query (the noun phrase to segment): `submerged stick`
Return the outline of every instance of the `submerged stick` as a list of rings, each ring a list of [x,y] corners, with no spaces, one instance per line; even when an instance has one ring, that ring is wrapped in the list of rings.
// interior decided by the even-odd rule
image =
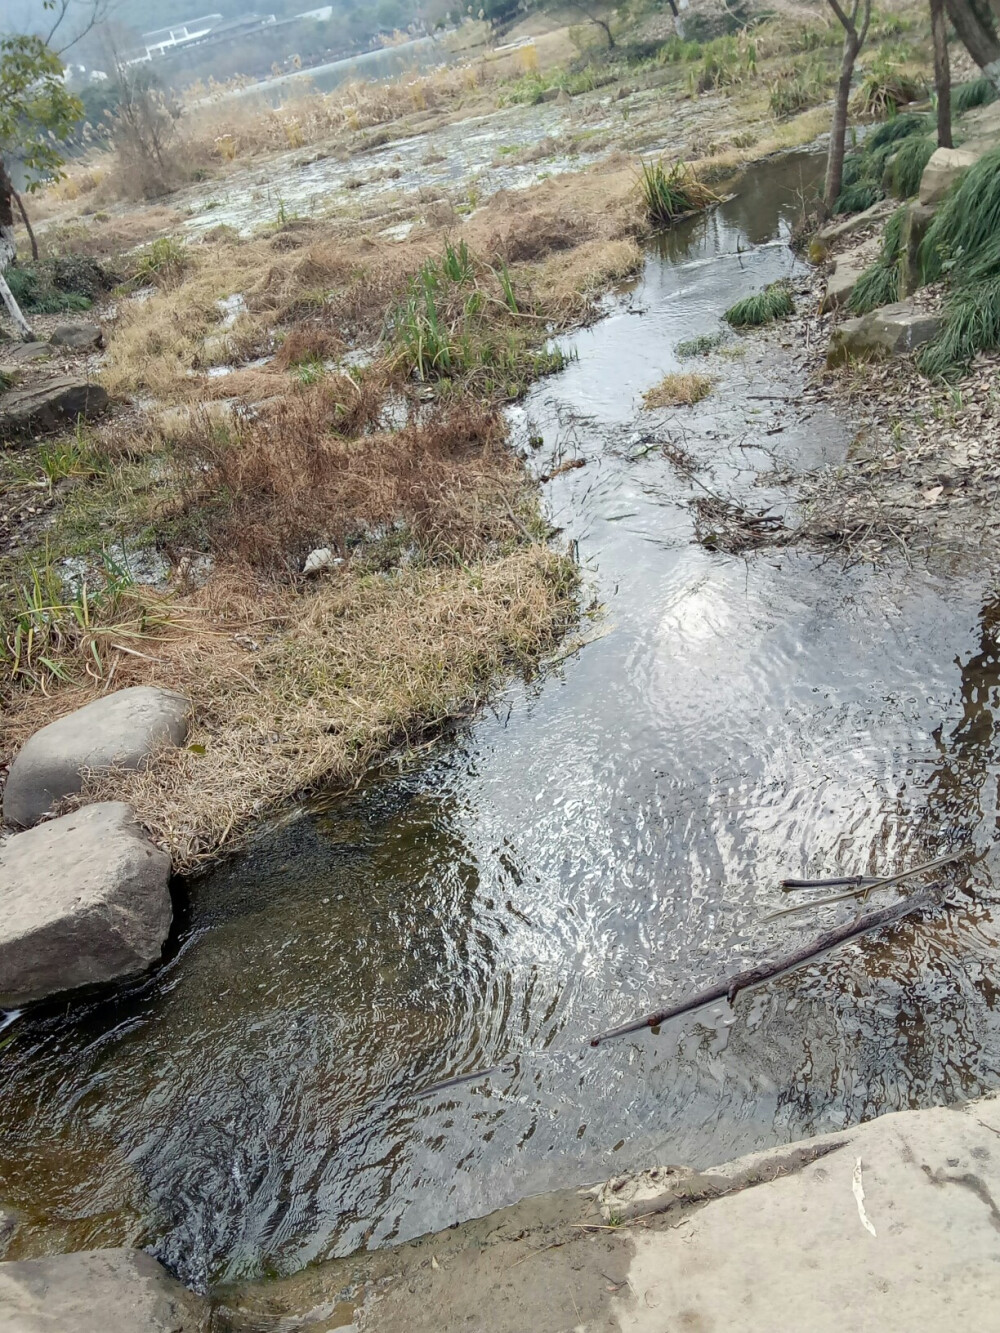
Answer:
[[[861,915],[849,922],[825,932],[812,943],[788,955],[740,973],[671,1007],[659,1010],[594,1036],[590,1043],[594,1048],[609,1039],[631,1034],[662,1023],[713,1002],[726,998],[731,1005],[740,991],[799,966],[833,947],[884,925],[893,923],[915,912],[940,905],[944,894],[939,887],[931,886],[894,905]]]

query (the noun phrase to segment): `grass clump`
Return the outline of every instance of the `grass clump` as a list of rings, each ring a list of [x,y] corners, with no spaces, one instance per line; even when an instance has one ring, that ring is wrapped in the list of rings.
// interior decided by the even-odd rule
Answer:
[[[875,117],[892,116],[900,107],[924,97],[927,92],[927,78],[920,72],[909,68],[884,56],[878,56],[872,62],[862,79],[854,98],[854,108],[859,114]]]
[[[676,163],[667,170],[661,162],[642,164],[639,185],[647,217],[656,226],[668,226],[690,214],[705,210],[720,202],[719,196],[695,175],[686,163]]]
[[[909,185],[923,149],[909,149],[908,144],[911,139],[925,140],[933,127],[927,116],[916,113],[903,113],[892,117],[868,135],[861,150],[851,154],[845,159],[841,192],[834,206],[834,214],[842,214],[863,211],[882,199],[887,188],[895,191]],[[897,178],[893,174],[895,160],[903,154]]]
[[[679,342],[674,349],[676,355],[682,358],[705,355],[717,349],[725,340],[726,336],[723,331],[700,335],[694,338]]]
[[[524,309],[506,262],[495,267],[474,261],[464,240],[457,248],[446,242],[443,258],[426,260],[409,285],[409,291],[392,316],[390,339],[397,367],[422,381],[462,380],[467,384],[474,381],[481,393],[514,399],[520,396],[534,379],[564,368],[564,353],[549,346],[547,334],[540,328],[533,310]]]
[[[883,192],[880,186],[872,181],[860,180],[842,189],[835,203],[833,211],[835,215],[839,215],[864,211],[871,207],[883,197]]]
[[[182,240],[167,236],[156,239],[139,251],[132,270],[132,281],[138,287],[152,285],[161,286],[182,276],[189,264],[187,248]]]
[[[872,131],[867,137],[863,150],[867,155],[890,144],[896,144],[909,137],[926,133],[929,127],[929,120],[924,114],[910,112],[896,115]]]
[[[902,229],[906,212],[903,207],[895,211],[887,223],[883,235],[882,246],[878,260],[861,276],[848,301],[848,308],[855,314],[860,315],[897,300],[899,296],[899,264],[902,247]]]
[[[935,340],[925,346],[918,355],[918,366],[922,373],[933,378],[952,378],[968,367],[978,352],[1000,347],[1000,274],[996,274],[977,287],[963,286],[954,293],[948,303],[944,328]]]
[[[936,141],[931,136],[910,137],[904,141],[887,166],[884,182],[893,196],[899,199],[908,199],[917,195],[924,171],[936,148]]]
[[[1000,148],[994,148],[966,171],[933,218],[922,245],[921,256],[925,278],[930,282],[949,273],[957,286],[988,278],[1000,270]]]
[[[997,90],[988,78],[982,76],[953,87],[951,94],[952,113],[960,115],[978,107],[992,104],[997,98]]]
[[[794,302],[787,282],[780,281],[771,284],[759,292],[740,300],[725,311],[723,318],[734,328],[758,327],[789,316],[794,313]]]
[[[713,383],[712,379],[704,375],[693,373],[672,373],[667,375],[656,385],[643,395],[643,406],[648,410],[677,406],[691,406],[701,401],[710,393]]]
[[[85,579],[69,585],[46,549],[44,559],[27,563],[27,578],[14,590],[13,605],[0,612],[0,660],[9,686],[45,689],[55,681],[68,681],[81,666],[90,679],[101,681],[108,677],[110,660],[121,651],[120,644],[152,639],[171,622],[167,603],[136,587],[127,568],[107,552],[102,553],[102,571],[91,586]]]
[[[115,277],[110,270],[93,259],[75,254],[15,265],[8,268],[5,275],[15,298],[25,311],[42,314],[89,310],[95,300],[114,285]]]
[[[938,210],[922,243],[920,259],[926,281],[948,277],[952,290],[946,307],[945,324],[939,336],[919,353],[917,366],[929,376],[951,376],[966,368],[977,353],[1000,346],[1000,148],[994,148],[968,169]]]

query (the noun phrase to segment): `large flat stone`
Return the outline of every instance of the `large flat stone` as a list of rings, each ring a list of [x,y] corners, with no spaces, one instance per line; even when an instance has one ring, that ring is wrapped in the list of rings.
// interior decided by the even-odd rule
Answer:
[[[63,375],[8,390],[0,399],[0,438],[13,441],[73,424],[81,417],[88,419],[102,412],[108,403],[108,395],[101,386],[78,376]]]
[[[209,1303],[183,1288],[155,1259],[141,1251],[123,1248],[80,1252],[41,1259],[0,1264],[0,1328],[5,1333],[206,1333],[209,1326]]]
[[[142,972],[158,961],[172,922],[172,909],[169,891],[170,857],[150,842],[136,823],[132,808],[122,802],[96,803],[8,839],[0,848],[0,1008],[17,1008],[69,990],[113,981]]]
[[[833,331],[827,357],[827,364],[831,369],[851,359],[874,360],[906,354],[932,340],[941,329],[944,320],[939,315],[916,311],[908,300],[884,306],[866,315],[846,321]]]
[[[980,150],[965,148],[952,149],[938,148],[931,156],[921,179],[918,198],[920,205],[932,205],[940,202],[963,173],[976,162],[981,154]]]
[[[3,799],[4,820],[15,827],[31,827],[60,800],[82,790],[86,772],[117,767],[132,770],[142,767],[162,748],[181,744],[187,735],[190,702],[178,694],[152,687],[134,687],[107,695],[41,729],[24,744],[11,765]]]

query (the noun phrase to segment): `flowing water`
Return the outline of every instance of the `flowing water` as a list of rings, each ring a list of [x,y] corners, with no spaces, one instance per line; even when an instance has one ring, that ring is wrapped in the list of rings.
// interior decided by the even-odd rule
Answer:
[[[603,321],[570,340],[578,358],[512,414],[517,437],[543,436],[538,470],[578,455],[588,461],[545,487],[552,517],[578,547],[600,613],[587,632],[602,636],[499,703],[416,768],[372,777],[360,791],[264,837],[254,851],[186,887],[178,939],[167,964],[120,996],[18,1021],[0,1058],[0,1197],[29,1213],[21,1249],[141,1242],[196,1286],[298,1268],[312,1260],[432,1230],[536,1192],[662,1161],[701,1165],[892,1110],[953,1100],[1000,1085],[1000,1024],[989,848],[995,835],[1000,608],[983,573],[956,568],[863,570],[796,548],[731,558],[694,543],[691,500],[705,488],[786,510],[781,472],[844,457],[850,430],[805,393],[795,364],[747,339],[745,356],[719,357],[717,392],[691,411],[642,413],[640,394],[675,364],[675,342],[714,328],[733,298],[793,269],[782,235],[816,163],[802,155],[758,168],[732,203],[668,238]],[[816,918],[765,921],[782,903],[781,876],[894,869],[970,841],[982,855],[963,878],[979,895],[937,919],[895,927],[722,1005],[592,1051],[590,1033],[723,977],[816,930]],[[412,1093],[437,1079],[501,1062],[501,1074],[422,1099]],[[655,442],[671,438],[701,463],[693,481],[678,471]]]

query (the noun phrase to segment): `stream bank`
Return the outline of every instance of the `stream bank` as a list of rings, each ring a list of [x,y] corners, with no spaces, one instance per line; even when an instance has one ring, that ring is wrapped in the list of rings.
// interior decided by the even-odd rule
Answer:
[[[973,1097],[1000,1084],[1000,1033],[992,975],[998,933],[991,914],[998,758],[993,735],[1000,620],[989,571],[973,560],[917,570],[892,562],[873,574],[799,547],[734,556],[695,542],[695,498],[709,492],[795,516],[786,475],[844,458],[853,429],[807,388],[805,368],[759,339],[733,337],[713,354],[714,391],[694,408],[645,412],[641,396],[668,371],[687,365],[676,344],[714,331],[731,300],[780,277],[808,287],[786,244],[802,181],[822,165],[807,154],[761,167],[729,204],[669,235],[647,256],[641,280],[564,346],[577,357],[510,411],[513,431],[543,476],[550,520],[578,544],[583,573],[602,608],[601,637],[539,679],[519,684],[444,749],[369,778],[353,795],[320,806],[191,886],[170,955],[162,969],[110,998],[33,1016],[12,1030],[0,1107],[0,1156],[7,1199],[22,1215],[9,1255],[130,1243],[148,1247],[194,1289],[295,1272],[316,1261],[408,1239],[534,1194],[669,1160],[695,1166],[854,1124],[880,1112]],[[982,856],[951,880],[976,892],[967,910],[856,945],[755,993],[737,1017],[723,1007],[579,1059],[582,1038],[769,954],[794,928],[764,920],[785,903],[776,883],[787,874],[883,871],[970,843]],[[504,1078],[421,1101],[412,1095],[436,1080],[498,1063]]]

